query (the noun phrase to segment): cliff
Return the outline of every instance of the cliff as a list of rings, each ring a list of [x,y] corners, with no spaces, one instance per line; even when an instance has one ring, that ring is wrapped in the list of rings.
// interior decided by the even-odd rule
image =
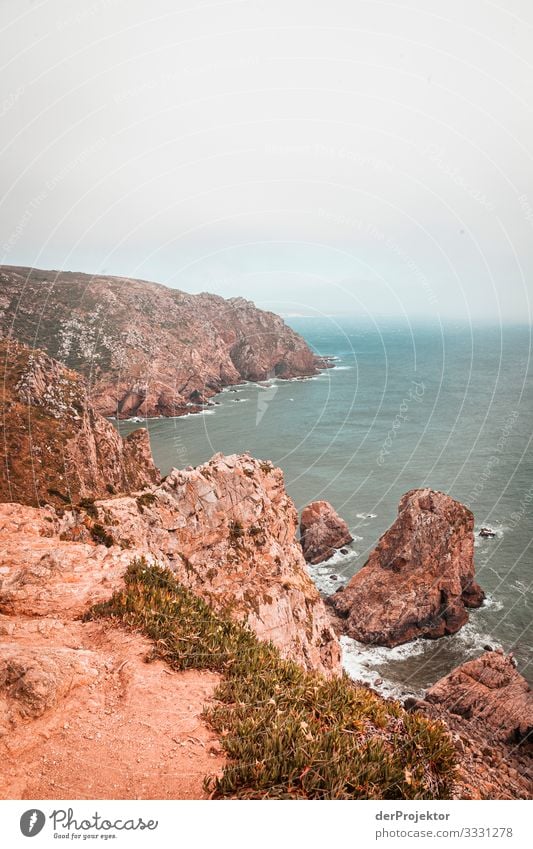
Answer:
[[[279,648],[283,656],[294,659],[307,668],[319,670],[326,675],[340,674],[340,648],[317,589],[307,572],[301,549],[296,539],[297,512],[285,489],[282,470],[248,456],[217,456],[197,469],[175,470],[158,486],[151,487],[138,496],[112,497],[95,501],[91,511],[102,539],[170,568],[181,584],[210,603],[217,610],[247,623],[261,639],[270,640]],[[77,539],[87,531],[79,516],[72,515],[72,525],[63,533]]]
[[[461,765],[461,780],[463,787],[463,798],[484,799],[530,799],[533,794],[533,694],[529,685],[516,668],[513,658],[500,651],[486,651],[483,655],[463,664],[432,686],[421,701],[412,701],[409,706],[422,711],[434,719],[443,719],[453,733]]]
[[[245,380],[262,380],[273,376],[288,378],[312,375],[327,364],[315,357],[302,338],[273,313],[261,311],[243,298],[226,299],[205,293],[194,295],[146,281],[6,266],[0,266],[0,334],[46,351],[49,355],[85,376],[89,384],[91,399],[96,411],[106,416],[173,416],[192,411],[225,386]]]
[[[147,430],[138,430],[123,440],[112,425],[95,411],[89,401],[84,380],[79,374],[67,369],[44,353],[4,339],[0,341],[0,360],[2,364],[3,382],[0,398],[0,412],[2,419],[2,475],[0,479],[0,500],[35,505],[48,503],[63,506],[116,491],[121,492],[138,490],[159,480],[159,474],[153,463]]]
[[[474,579],[474,516],[467,508],[444,493],[423,489],[410,491],[400,501],[397,520],[379,541],[366,563],[344,588],[333,595],[329,601],[340,618],[339,626],[344,633],[360,641],[393,647],[419,637],[434,639],[458,631],[468,620],[468,608],[481,606],[485,595]]]

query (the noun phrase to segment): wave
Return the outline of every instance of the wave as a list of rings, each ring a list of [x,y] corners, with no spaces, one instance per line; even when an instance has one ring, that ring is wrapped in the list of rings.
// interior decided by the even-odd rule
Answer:
[[[485,609],[490,608],[496,612],[503,609],[504,605],[502,601],[494,599],[494,597],[489,594],[487,594],[484,601],[483,605],[481,609]]]
[[[382,674],[379,668],[391,661],[400,661],[423,654],[429,647],[421,639],[392,649],[379,646],[369,646],[347,637],[340,637],[343,656],[343,665],[345,670],[354,681],[362,681],[387,698],[404,699],[409,696],[420,697],[424,690],[405,685]]]

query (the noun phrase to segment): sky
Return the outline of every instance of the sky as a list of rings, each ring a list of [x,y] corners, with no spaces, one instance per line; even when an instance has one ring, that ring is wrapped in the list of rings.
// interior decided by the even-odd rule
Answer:
[[[0,0],[0,262],[144,278],[190,291],[245,297],[285,315],[354,315],[530,323],[533,270],[533,57],[533,4],[528,0],[327,0],[229,0],[221,2],[186,0]]]

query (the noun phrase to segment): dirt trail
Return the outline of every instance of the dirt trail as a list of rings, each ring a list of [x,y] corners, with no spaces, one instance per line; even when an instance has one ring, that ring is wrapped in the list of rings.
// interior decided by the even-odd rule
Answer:
[[[151,645],[143,637],[102,622],[59,624],[53,620],[19,622],[9,640],[19,675],[23,664],[22,684],[14,682],[0,705],[0,715],[11,727],[0,739],[0,797],[43,799],[204,799],[203,776],[221,771],[224,761],[219,742],[200,717],[219,679],[215,674],[193,670],[180,673],[170,670],[163,662],[145,663]],[[70,679],[64,684],[60,677],[67,671]],[[53,665],[60,652],[62,664]],[[54,668],[62,671],[54,679]],[[41,716],[34,715],[46,706]]]

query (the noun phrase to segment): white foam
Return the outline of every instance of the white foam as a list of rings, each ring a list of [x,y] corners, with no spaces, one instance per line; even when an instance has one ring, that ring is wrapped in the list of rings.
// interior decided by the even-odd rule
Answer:
[[[503,602],[499,600],[494,599],[491,595],[486,595],[485,599],[483,603],[482,609],[488,608],[492,608],[496,611],[502,610],[504,606]]]
[[[378,646],[369,646],[358,642],[348,637],[341,637],[341,645],[343,653],[343,665],[345,670],[354,681],[362,681],[371,686],[382,695],[389,698],[403,699],[409,696],[418,696],[422,694],[422,690],[407,687],[398,682],[383,676],[379,671],[379,667],[388,662],[402,660],[422,654],[429,646],[421,639],[392,649]]]

